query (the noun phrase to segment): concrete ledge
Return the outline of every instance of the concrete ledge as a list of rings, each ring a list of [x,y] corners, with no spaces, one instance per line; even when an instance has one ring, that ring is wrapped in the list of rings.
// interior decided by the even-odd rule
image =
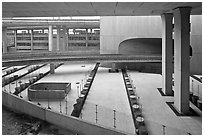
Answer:
[[[117,131],[113,129],[107,128],[97,125],[79,119],[74,117],[69,116],[56,112],[49,110],[31,102],[25,100],[15,95],[3,91],[2,94],[2,105],[11,109],[14,111],[21,113],[27,114],[40,119],[48,122],[53,124],[78,133],[78,134],[95,135],[123,135],[128,134],[121,131]]]

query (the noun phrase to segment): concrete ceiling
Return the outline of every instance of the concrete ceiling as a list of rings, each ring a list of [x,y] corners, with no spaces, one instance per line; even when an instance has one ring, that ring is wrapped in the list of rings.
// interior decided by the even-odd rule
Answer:
[[[2,17],[4,18],[15,17],[49,17],[72,16],[149,16],[160,15],[163,13],[171,13],[173,9],[177,8],[178,7],[183,7],[188,6],[192,7],[192,11],[191,14],[194,15],[201,15],[202,13],[202,2],[3,2],[2,5]]]
[[[99,20],[46,20],[40,19],[42,20],[33,19],[27,20],[23,19],[25,20],[2,20],[2,27],[10,27],[6,29],[24,29],[26,27],[30,28],[34,27],[35,28],[40,28],[37,26],[41,26],[43,28],[48,28],[49,25],[51,25],[55,27],[58,26],[66,26],[66,28],[100,28],[100,24]]]

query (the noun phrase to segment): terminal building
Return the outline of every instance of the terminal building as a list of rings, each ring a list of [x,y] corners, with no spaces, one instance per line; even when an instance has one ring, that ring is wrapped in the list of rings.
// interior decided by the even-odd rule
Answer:
[[[202,2],[84,2],[59,2],[55,3],[43,2],[2,2],[2,106],[22,115],[26,115],[59,127],[59,128],[67,131],[59,134],[104,135],[202,135]],[[35,134],[47,134],[41,129]],[[5,118],[3,114],[2,119],[4,125]]]

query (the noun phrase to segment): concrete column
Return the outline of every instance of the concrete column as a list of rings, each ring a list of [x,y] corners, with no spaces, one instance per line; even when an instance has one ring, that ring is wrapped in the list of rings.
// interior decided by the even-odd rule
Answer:
[[[73,29],[73,33],[75,34],[75,29]]]
[[[59,51],[60,49],[60,28],[61,27],[57,26],[57,49],[55,50]]]
[[[172,50],[173,46],[172,35],[173,28],[172,26],[173,14],[169,13],[166,13],[161,15],[162,23],[162,88],[163,92],[167,95],[173,95],[172,88],[172,81],[173,65],[172,60],[173,62],[173,55]]]
[[[49,39],[48,37],[49,41],[49,45],[48,49],[49,51],[53,51],[53,30],[51,24],[49,27],[49,33],[48,31],[49,35]]]
[[[54,74],[55,72],[55,64],[51,63],[50,66],[50,74]]]
[[[63,26],[62,35],[63,35],[62,46],[62,50],[65,51],[66,47],[66,39],[67,41],[66,36],[66,28],[67,27]]]
[[[68,51],[69,41],[69,29],[67,29],[67,49]]]
[[[86,29],[86,47],[88,47],[88,29]]]
[[[3,53],[7,53],[8,52],[7,48],[8,46],[7,33],[7,28],[6,27],[2,27],[2,43]]]
[[[116,71],[116,64],[114,63],[112,63],[112,71]]]
[[[15,51],[17,51],[17,30],[14,30],[14,34],[15,46]]]
[[[191,8],[189,7],[181,7],[183,8],[178,8],[173,11],[174,17],[174,65],[174,84],[175,88],[174,86],[175,91],[174,98],[175,101],[174,104],[178,111],[185,114],[189,112],[189,86],[190,66],[189,48],[190,42],[190,18]]]
[[[31,51],[35,50],[34,49],[33,44],[33,29],[31,29]]]

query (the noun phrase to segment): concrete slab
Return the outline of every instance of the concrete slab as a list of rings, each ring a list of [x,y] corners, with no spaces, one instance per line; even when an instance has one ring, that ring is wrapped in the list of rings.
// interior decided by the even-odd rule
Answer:
[[[170,109],[166,103],[166,101],[170,101],[174,100],[174,99],[163,96],[161,96],[157,89],[162,87],[162,76],[158,74],[142,73],[130,71],[128,71],[133,81],[133,83],[136,87],[136,92],[140,97],[140,101],[142,105],[143,114],[145,118],[146,123],[149,130],[150,134],[163,134],[163,126],[161,125],[165,125],[165,134],[172,134],[170,135],[177,134],[175,135],[184,134],[182,135],[190,133],[193,134],[200,134],[202,130],[201,126],[200,126],[202,122],[201,117],[197,117],[196,119],[200,119],[195,121],[194,117],[187,117],[191,119],[191,122],[188,124],[193,123],[196,125],[192,126],[196,128],[198,132],[192,130],[192,127],[184,122],[183,117],[176,116],[172,110]]]
[[[97,106],[97,124],[99,124],[107,127],[114,128],[114,109],[115,111],[115,125],[117,130],[120,130],[129,134],[134,134],[135,130],[133,122],[129,104],[126,90],[121,72],[117,73],[110,73],[108,72],[109,68],[105,68],[99,67],[97,73],[93,82],[82,111],[82,119],[95,123],[96,123],[96,104]]]
[[[85,81],[86,77],[88,78],[88,75],[91,71],[94,68],[95,64],[85,63],[87,64],[66,63],[68,64],[64,64],[56,69],[54,74],[49,74],[45,77],[39,80],[37,83],[42,82],[70,82],[71,84],[71,89],[67,97],[69,98],[61,100],[61,111],[63,114],[67,114],[70,115],[73,109],[73,105],[76,103],[76,99],[78,98],[78,91],[76,83],[79,82],[80,82],[81,85],[82,83],[82,80]],[[50,106],[52,110],[60,112],[60,101],[51,101],[50,99],[49,103],[49,107]],[[44,107],[48,107],[48,101],[39,101],[42,106]],[[66,107],[66,99],[67,101],[67,110]],[[84,83],[83,81],[83,85]]]

